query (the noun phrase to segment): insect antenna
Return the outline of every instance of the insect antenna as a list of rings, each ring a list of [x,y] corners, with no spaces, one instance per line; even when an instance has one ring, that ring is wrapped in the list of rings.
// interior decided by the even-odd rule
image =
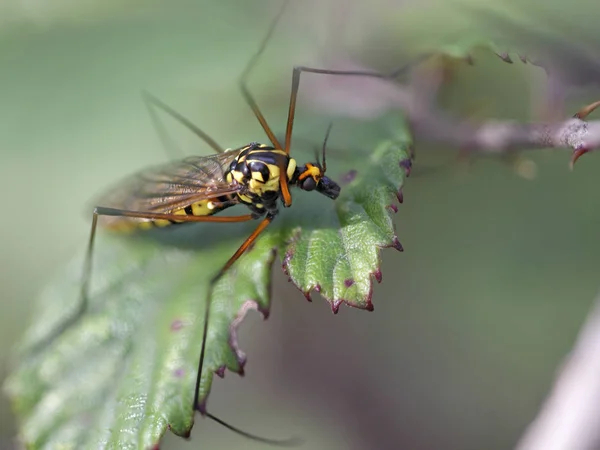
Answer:
[[[324,174],[326,171],[326,150],[327,144],[333,124],[333,122],[330,122],[327,129],[324,139],[322,147],[322,168]]]

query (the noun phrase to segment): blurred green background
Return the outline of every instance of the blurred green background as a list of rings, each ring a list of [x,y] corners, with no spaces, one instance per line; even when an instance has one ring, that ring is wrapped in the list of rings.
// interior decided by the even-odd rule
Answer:
[[[275,264],[272,315],[265,323],[253,314],[242,326],[240,341],[249,358],[244,379],[231,374],[215,383],[210,399],[210,411],[245,429],[272,436],[303,435],[308,449],[510,449],[536,413],[598,290],[597,269],[600,262],[596,176],[600,161],[594,154],[583,157],[574,172],[568,172],[566,151],[539,151],[529,154],[538,165],[538,177],[525,181],[499,161],[482,157],[467,171],[453,163],[456,149],[418,146],[418,159],[404,191],[405,200],[394,220],[406,252],[383,251],[383,284],[374,287],[374,313],[343,308],[336,317],[315,293],[312,305],[291,286]],[[0,235],[2,314],[0,318],[0,378],[10,369],[9,351],[26,327],[37,293],[73,256],[83,252],[89,228],[89,201],[113,181],[146,165],[166,160],[138,93],[146,88],[186,115],[228,147],[266,138],[240,96],[235,82],[279,7],[280,1],[94,1],[54,0],[39,4],[5,0],[0,3],[0,189],[3,207]],[[456,41],[501,33],[506,21],[495,27],[468,14],[488,7],[488,2],[392,1],[361,2],[312,0],[290,6],[250,84],[273,127],[283,132],[292,64],[325,64],[347,54],[378,67],[392,67],[423,50]],[[461,66],[443,93],[444,104],[458,111],[483,110],[482,116],[530,120],[545,79],[541,70],[517,63],[509,65],[481,51],[473,67]],[[583,55],[595,32],[583,0],[567,8],[557,2],[493,2],[527,37],[524,48],[544,50],[549,35]],[[198,420],[189,443],[168,434],[164,448],[261,448],[208,421]],[[319,144],[330,115],[304,107],[298,114],[297,137]],[[4,396],[0,400],[0,448],[10,448],[17,425]],[[597,99],[598,91],[578,89],[569,98],[569,111]],[[206,154],[209,150],[183,133],[187,151]],[[332,137],[332,147],[353,142],[354,136]],[[356,130],[356,141],[377,122],[368,121]]]

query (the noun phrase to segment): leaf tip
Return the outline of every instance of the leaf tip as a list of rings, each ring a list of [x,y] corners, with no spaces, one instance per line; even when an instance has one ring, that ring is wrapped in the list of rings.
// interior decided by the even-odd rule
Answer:
[[[400,160],[399,164],[401,168],[403,168],[405,172],[405,177],[409,177],[411,172],[412,166],[412,161],[409,157],[404,159]]]
[[[333,314],[338,314],[340,306],[343,302],[344,301],[340,299],[332,302],[331,303],[331,307]]]
[[[391,246],[397,250],[403,253],[404,249],[397,236],[394,236]]]
[[[382,282],[382,272],[380,268],[378,268],[373,274],[377,282],[380,283]]]
[[[511,64],[513,63],[513,61],[508,53],[508,52],[497,53],[495,52],[497,56],[505,62]]]
[[[399,203],[402,204],[404,202],[403,189],[401,188],[396,192],[396,196],[397,198]]]

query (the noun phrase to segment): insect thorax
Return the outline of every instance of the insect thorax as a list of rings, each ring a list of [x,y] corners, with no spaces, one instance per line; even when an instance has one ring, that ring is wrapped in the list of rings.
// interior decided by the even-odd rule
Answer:
[[[285,169],[288,182],[292,180],[296,169],[296,161],[283,151],[269,146],[257,143],[251,143],[240,151],[237,157],[231,164],[227,176],[229,182],[235,180],[246,188],[237,194],[242,203],[252,206],[257,212],[272,211],[277,209],[277,203],[280,193],[280,180],[281,172],[280,167]]]

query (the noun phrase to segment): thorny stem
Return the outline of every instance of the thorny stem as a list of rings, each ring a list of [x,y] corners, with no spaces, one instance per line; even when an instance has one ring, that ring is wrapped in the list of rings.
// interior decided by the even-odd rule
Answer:
[[[396,79],[397,71],[388,76],[377,79],[364,77],[351,77],[339,82],[335,86],[323,84],[326,80],[314,80],[313,89],[305,91],[305,97],[321,109],[325,104],[337,113],[347,114],[350,109],[353,116],[373,116],[376,109],[380,114],[386,109],[397,109],[403,111],[415,140],[421,142],[435,142],[473,152],[499,154],[535,149],[550,148],[564,148],[572,150],[571,167],[583,154],[600,148],[600,121],[585,121],[586,117],[600,105],[600,100],[585,106],[572,117],[562,121],[552,121],[536,123],[521,123],[514,121],[490,120],[477,124],[462,118],[452,117],[435,105],[438,90],[443,81],[440,67],[424,69],[417,64],[411,66],[409,81],[400,84]],[[343,69],[357,71],[367,69],[345,60]],[[356,107],[356,96],[360,96],[362,111]],[[339,95],[335,90],[343,90],[344,96]],[[326,99],[335,97],[335,103]],[[344,102],[346,97],[349,102],[348,106]]]

